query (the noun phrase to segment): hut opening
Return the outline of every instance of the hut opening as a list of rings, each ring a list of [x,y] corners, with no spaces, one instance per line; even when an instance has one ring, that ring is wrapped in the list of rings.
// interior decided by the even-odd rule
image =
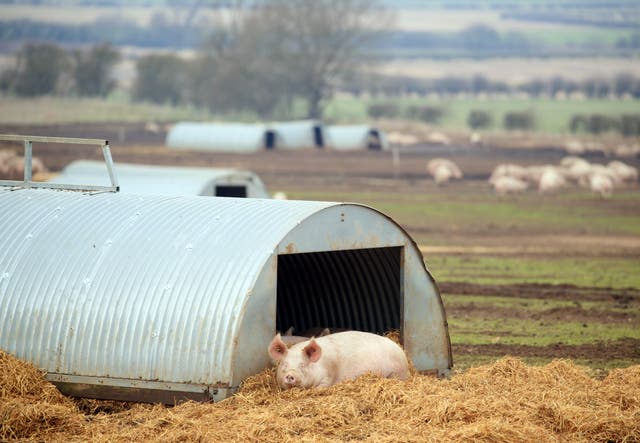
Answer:
[[[247,198],[247,190],[246,186],[240,185],[216,185],[215,190],[215,196],[222,197],[232,197]]]
[[[367,148],[370,150],[381,150],[382,146],[380,134],[378,130],[376,129],[371,129],[368,134],[367,139]]]
[[[324,139],[323,130],[322,126],[318,125],[315,125],[313,129],[315,145],[318,148],[324,148],[325,144]]]
[[[393,329],[399,330],[401,325],[402,287],[401,267],[403,252],[403,247],[381,247],[278,255],[276,330],[285,331],[292,327],[299,332],[317,327],[359,330],[380,334]]]
[[[276,147],[276,132],[272,130],[266,130],[265,133],[264,137],[265,137],[264,143],[265,149],[269,150],[277,148]]]

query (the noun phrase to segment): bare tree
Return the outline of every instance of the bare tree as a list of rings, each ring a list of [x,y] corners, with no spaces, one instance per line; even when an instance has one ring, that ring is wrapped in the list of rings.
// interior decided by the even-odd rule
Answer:
[[[331,97],[340,79],[344,76],[354,74],[365,59],[364,49],[375,38],[376,30],[390,23],[392,17],[372,0],[267,0],[256,7],[245,10],[240,19],[219,27],[207,46],[208,51],[213,52],[218,62],[237,74],[232,76],[245,82],[244,90],[262,97],[262,105],[274,105],[274,94],[280,107],[291,103],[294,96],[303,98],[307,105],[307,115],[311,118],[321,118],[326,100]]]

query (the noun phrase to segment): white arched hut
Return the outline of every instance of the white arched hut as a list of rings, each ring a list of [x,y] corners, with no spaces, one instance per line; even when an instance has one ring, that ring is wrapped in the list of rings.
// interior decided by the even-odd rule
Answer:
[[[166,144],[169,148],[178,149],[185,149],[218,152],[251,153],[268,148],[275,143],[274,135],[264,124],[220,123],[181,122],[174,125],[169,131],[166,138]]]
[[[325,127],[326,143],[328,147],[334,150],[385,150],[389,148],[384,132],[377,128],[366,125],[339,125]]]
[[[144,195],[194,195],[230,197],[270,198],[265,186],[261,179],[251,171],[228,168],[182,167],[116,163],[120,192]],[[108,179],[104,162],[84,160],[79,160],[71,163],[65,167],[59,175],[49,180],[52,183],[66,183],[79,185],[89,183],[108,185]]]
[[[325,140],[324,129],[322,123],[315,120],[299,120],[301,121],[279,122],[274,122],[269,125],[269,129],[273,131],[275,135],[275,147],[279,149],[286,149],[291,150],[313,148],[323,148],[325,144]]]
[[[111,192],[87,193],[42,188],[48,184],[32,184],[25,180],[0,187],[0,313],[0,348],[45,370],[47,378],[67,394],[98,398],[173,403],[182,399],[219,400],[235,392],[242,380],[270,365],[266,349],[276,331],[321,327],[354,329],[379,333],[398,328],[406,353],[418,370],[446,374],[453,365],[445,312],[436,284],[425,266],[420,250],[407,233],[393,220],[370,207],[345,203],[181,196],[145,196]]]
[[[174,125],[167,134],[166,144],[169,148],[219,152],[247,153],[271,149],[282,149],[291,150],[313,148],[322,148],[325,144],[324,126],[316,120],[301,120],[297,121],[247,124],[241,123],[196,123],[184,122]]]

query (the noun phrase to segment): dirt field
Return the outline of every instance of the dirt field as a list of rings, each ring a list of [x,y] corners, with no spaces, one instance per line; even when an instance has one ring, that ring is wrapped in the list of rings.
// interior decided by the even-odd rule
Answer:
[[[615,326],[640,328],[640,287],[586,287],[566,276],[559,275],[560,285],[536,281],[509,281],[509,275],[523,271],[482,269],[482,261],[472,275],[463,269],[452,276],[447,274],[452,264],[440,261],[431,266],[434,258],[521,260],[611,260],[640,261],[640,235],[607,229],[605,218],[597,230],[569,225],[547,226],[542,222],[532,223],[480,221],[452,212],[451,219],[437,219],[433,216],[405,215],[395,209],[398,204],[416,201],[416,206],[452,203],[462,207],[478,198],[510,205],[513,198],[501,200],[491,194],[485,180],[497,163],[538,164],[555,164],[566,154],[556,148],[520,149],[463,146],[433,147],[424,146],[401,152],[399,165],[394,168],[390,152],[324,152],[320,150],[297,152],[267,151],[254,154],[222,154],[169,150],[164,145],[164,135],[146,133],[141,125],[74,125],[70,126],[0,128],[1,133],[109,138],[115,162],[214,167],[234,167],[252,170],[260,176],[270,191],[284,191],[294,198],[337,200],[355,198],[382,210],[401,223],[421,247],[428,265],[438,280],[451,324],[452,337],[464,328],[465,318],[486,325],[501,319],[532,322],[546,334],[562,323],[571,323],[583,328]],[[609,362],[640,363],[640,339],[620,333],[614,337],[605,336],[571,343],[561,335],[557,342],[532,345],[519,339],[517,331],[484,330],[485,342],[472,344],[465,336],[453,341],[454,360],[460,370],[475,362],[510,355],[534,359],[570,358],[595,367],[607,367]],[[54,173],[76,158],[100,159],[100,151],[74,146],[36,147],[34,151]],[[465,173],[465,181],[438,189],[425,174],[425,163],[435,156],[445,156],[457,162]],[[640,227],[640,207],[636,188],[627,191],[621,198],[605,202],[611,215],[625,218]],[[533,212],[548,205],[565,206],[565,200],[553,195],[542,199],[534,193],[525,198],[525,210]],[[580,194],[566,201],[579,206],[585,217],[605,204],[601,199]],[[526,300],[547,305],[534,310],[527,307]],[[479,277],[503,279],[496,283],[473,281]],[[610,159],[596,156],[589,160],[605,163]],[[640,167],[640,159],[632,159],[629,163]],[[583,334],[572,330],[567,335]]]

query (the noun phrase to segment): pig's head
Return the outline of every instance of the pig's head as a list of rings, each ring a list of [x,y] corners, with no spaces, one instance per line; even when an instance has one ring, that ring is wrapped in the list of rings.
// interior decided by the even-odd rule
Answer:
[[[286,344],[282,341],[280,334],[277,334],[272,341],[268,349],[269,354],[273,361],[278,364],[276,373],[277,381],[280,387],[284,389],[288,389],[294,387],[300,387],[305,388],[312,387],[317,385],[318,371],[321,369],[315,365],[321,357],[322,351],[318,343],[312,337],[310,340],[296,344],[289,349]]]

